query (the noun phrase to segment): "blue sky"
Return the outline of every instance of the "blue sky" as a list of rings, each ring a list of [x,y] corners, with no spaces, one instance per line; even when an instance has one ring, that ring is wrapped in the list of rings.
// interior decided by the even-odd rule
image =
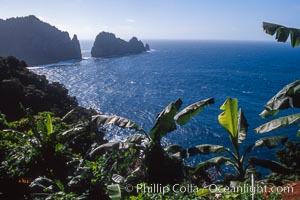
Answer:
[[[37,0],[0,0],[0,18],[3,19],[19,16],[24,16],[32,14],[64,31],[68,31],[71,35],[76,33],[80,39],[94,39],[97,34],[102,31],[107,31],[115,33],[119,37],[127,39],[134,35],[142,39],[200,39],[205,40],[209,39],[226,40],[272,40],[273,38],[263,33],[262,26],[262,21],[274,22],[288,26],[300,27],[299,15],[300,11],[300,1],[286,0],[251,0],[246,1],[236,0],[53,0],[49,1]]]

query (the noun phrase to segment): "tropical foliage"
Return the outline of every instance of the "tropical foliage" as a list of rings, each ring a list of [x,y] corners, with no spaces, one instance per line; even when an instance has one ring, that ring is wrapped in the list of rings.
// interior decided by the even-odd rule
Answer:
[[[35,193],[42,193],[44,195],[50,192],[51,196],[55,192],[67,192],[66,187],[72,185],[69,181],[74,182],[73,178],[68,180],[72,174],[75,176],[81,168],[80,164],[82,159],[90,147],[95,143],[101,143],[105,142],[101,136],[102,135],[97,128],[95,129],[91,123],[85,123],[78,121],[78,124],[74,124],[70,125],[65,123],[56,117],[51,117],[52,113],[41,113],[37,116],[29,116],[18,121],[14,122],[8,123],[2,118],[4,129],[0,131],[1,166],[0,171],[2,178],[0,182],[3,193],[11,198],[11,194],[14,199],[22,199],[22,195],[29,195],[29,182],[32,189],[32,195]],[[19,193],[14,191],[20,189]],[[44,187],[42,183],[46,184]],[[26,189],[22,189],[24,186]]]
[[[263,118],[269,117],[275,115],[281,110],[291,108],[299,108],[300,106],[300,81],[298,80],[287,85],[282,89],[273,97],[269,100],[265,106],[265,108],[260,115]],[[289,125],[297,124],[299,122],[300,118],[300,114],[298,113],[299,114],[294,114],[278,118],[271,121],[260,126],[255,129],[256,133],[264,133],[269,132],[275,130],[279,128],[285,127]]]
[[[21,199],[24,195],[32,198],[65,199],[92,199],[99,196],[103,199],[135,198],[142,198],[141,194],[126,192],[125,188],[127,184],[136,185],[143,181],[148,184],[155,183],[160,183],[164,185],[175,183],[192,183],[200,187],[213,182],[209,171],[212,167],[219,171],[221,165],[231,165],[237,172],[222,182],[224,183],[235,180],[247,181],[247,169],[252,168],[256,165],[268,168],[279,174],[291,173],[294,168],[280,163],[247,156],[253,149],[260,147],[275,148],[279,143],[286,144],[287,136],[277,136],[260,139],[241,152],[241,143],[246,140],[248,126],[247,121],[241,109],[238,109],[238,99],[228,98],[221,107],[222,112],[218,118],[220,123],[228,133],[233,148],[226,147],[215,144],[202,144],[186,149],[177,145],[172,145],[164,148],[161,143],[161,139],[167,134],[173,132],[178,126],[186,124],[190,119],[206,107],[214,103],[214,99],[210,98],[195,103],[179,111],[182,103],[180,99],[170,103],[158,116],[154,125],[148,133],[140,126],[128,119],[118,116],[98,115],[81,117],[74,123],[66,123],[79,114],[73,110],[61,119],[50,113],[41,113],[37,116],[30,115],[18,121],[9,123],[5,120],[5,116],[1,114],[1,138],[0,142],[2,167],[0,169],[1,178],[0,182],[4,189],[6,195],[15,199]],[[108,142],[103,139],[103,131],[106,125],[117,126],[138,131],[124,141]],[[189,157],[208,154],[223,154],[220,156],[214,157],[195,166],[187,166],[182,160]],[[14,194],[12,188],[22,191],[22,193]],[[202,198],[212,198],[212,195],[205,194]]]
[[[218,118],[219,122],[229,134],[230,141],[231,141],[233,150],[229,148],[223,146],[210,144],[206,144],[198,145],[189,149],[185,149],[179,146],[172,146],[168,148],[169,152],[176,153],[172,155],[178,158],[186,158],[191,156],[207,154],[212,154],[226,153],[231,157],[223,156],[214,157],[204,162],[199,163],[194,172],[202,171],[207,168],[214,167],[219,170],[221,165],[228,165],[232,166],[236,170],[236,174],[229,177],[228,182],[233,180],[237,181],[244,181],[246,177],[247,170],[255,165],[259,165],[276,171],[281,170],[289,170],[289,169],[276,162],[271,162],[252,157],[247,157],[248,154],[256,148],[261,147],[266,147],[270,149],[274,148],[280,143],[284,144],[287,140],[287,137],[281,137],[279,136],[262,138],[258,140],[253,144],[250,144],[242,153],[240,144],[246,139],[248,128],[248,124],[246,119],[243,113],[242,109],[238,109],[238,100],[233,98],[228,98],[220,108],[224,112],[220,114]]]
[[[289,37],[290,37],[291,43],[292,46],[295,47],[299,46],[300,42],[300,29],[286,27],[281,25],[265,22],[263,22],[263,28],[267,34],[273,35],[276,34],[275,39],[279,42],[286,42]]]

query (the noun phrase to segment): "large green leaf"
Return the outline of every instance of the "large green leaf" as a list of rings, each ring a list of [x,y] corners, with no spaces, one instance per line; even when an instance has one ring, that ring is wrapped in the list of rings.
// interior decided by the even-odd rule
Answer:
[[[249,126],[245,117],[243,113],[242,109],[240,109],[238,115],[238,143],[242,143],[246,138],[247,133],[248,129],[248,125]]]
[[[282,89],[273,97],[268,101],[264,107],[264,111],[259,115],[263,118],[264,118],[277,114],[279,110],[296,107],[300,107],[300,80],[297,80],[287,85]]]
[[[199,188],[197,192],[197,196],[199,197],[203,197],[208,195],[212,193],[211,190],[210,190],[206,188]]]
[[[296,114],[290,115],[282,117],[275,119],[256,128],[255,131],[257,133],[264,133],[272,131],[279,128],[285,127],[289,125],[296,124],[299,122],[300,118],[300,113]]]
[[[113,174],[112,179],[114,182],[119,184],[124,182],[125,178],[122,176],[117,174]]]
[[[242,142],[245,138],[246,136],[246,132],[248,128],[248,125],[246,119],[243,114],[242,110],[238,111],[238,100],[234,98],[227,98],[223,105],[219,108],[225,111],[219,115],[218,118],[219,122],[227,131],[229,133],[230,139],[238,156],[239,156],[239,147],[238,143]]]
[[[63,184],[60,180],[54,180],[54,181],[56,185],[59,189],[59,190],[64,192],[65,190],[65,188]]]
[[[272,35],[272,36],[277,32],[275,31],[281,27],[282,27],[281,25],[265,22],[263,22],[263,29],[267,32],[265,33]]]
[[[187,151],[185,148],[179,145],[171,145],[167,147],[166,146],[165,151],[168,153],[172,153],[174,154],[179,152],[186,153]]]
[[[291,40],[291,44],[294,48],[295,47],[299,46],[300,42],[300,29],[291,28],[276,24],[265,22],[263,22],[263,28],[266,32],[267,34],[274,35],[276,32],[276,40],[279,42],[286,42],[289,36],[290,36]]]
[[[175,102],[171,102],[158,116],[155,124],[150,131],[150,138],[155,142],[160,142],[160,139],[166,134],[176,129],[176,126],[174,118],[182,103],[181,99],[177,99]]]
[[[188,151],[188,155],[190,156],[194,156],[200,154],[206,154],[219,153],[223,151],[224,151],[225,148],[222,146],[218,145],[206,144],[201,144],[203,145],[198,145],[194,147],[189,148]]]
[[[133,143],[121,142],[109,142],[104,144],[103,144],[93,149],[89,154],[89,156],[93,158],[99,155],[101,155],[108,151],[110,151],[114,149],[117,150],[121,150],[130,148],[135,147],[141,147],[138,145]]]
[[[291,43],[293,47],[296,47],[300,45],[300,30],[298,29],[291,28],[290,36],[291,38]]]
[[[174,118],[178,124],[182,126],[183,125],[187,123],[191,118],[192,116],[196,116],[197,115],[206,107],[214,103],[214,98],[209,98],[204,100],[203,100],[190,105],[185,108],[177,114]]]
[[[30,183],[29,187],[34,190],[39,189],[43,190],[52,189],[53,191],[54,187],[53,186],[55,185],[54,181],[48,178],[44,177],[39,177],[37,178]]]
[[[131,136],[127,137],[125,142],[130,143],[140,144],[144,142],[148,143],[149,141],[148,137],[146,135],[142,134],[132,134],[134,135],[129,135]]]
[[[288,38],[290,33],[290,29],[283,27],[281,27],[277,29],[276,40],[279,42],[286,42]]]
[[[256,141],[254,147],[261,147],[265,146],[269,148],[270,149],[271,149],[278,146],[278,143],[285,144],[288,139],[288,137],[286,136],[272,136],[274,137],[270,137],[262,138]]]
[[[121,192],[120,185],[118,184],[111,184],[113,185],[109,185],[107,186],[107,190],[109,197],[113,200],[121,200]]]
[[[230,135],[233,140],[234,138],[234,140],[238,138],[238,131],[237,127],[238,121],[238,100],[234,98],[227,98],[227,99],[224,103],[220,108],[222,110],[224,110],[218,117],[219,122],[227,131]]]
[[[84,125],[80,124],[80,125],[73,127],[63,132],[58,134],[59,135],[61,135],[67,138],[68,137],[73,135],[77,135],[78,134],[86,131],[86,127]]]
[[[274,172],[281,174],[289,174],[293,172],[293,170],[285,166],[280,163],[270,160],[263,159],[259,159],[254,157],[250,157],[249,159],[249,163],[253,164],[251,165],[256,165],[269,169]]]
[[[287,136],[271,136],[273,137],[268,137],[262,138],[258,140],[253,144],[247,147],[245,151],[244,150],[243,158],[250,152],[255,148],[258,147],[266,147],[270,149],[277,147],[280,144],[278,143],[285,144],[287,142],[288,138]]]
[[[186,149],[185,149],[177,145],[171,146],[166,150],[169,152],[175,153],[171,156],[182,159],[185,158],[198,155],[203,155],[215,153],[219,153],[225,150],[225,147],[219,145],[205,144],[201,144],[203,145],[199,145]]]
[[[134,129],[138,131],[143,131],[145,130],[138,125],[132,121],[126,118],[117,116],[103,115],[96,115],[92,117],[92,121],[96,122],[97,126],[101,126],[105,124],[114,125],[119,127],[124,128]]]
[[[201,169],[206,169],[210,167],[216,166],[218,167],[222,165],[231,165],[235,166],[231,159],[227,158],[228,157],[218,156],[220,157],[215,157],[208,160],[197,165],[196,169],[195,169],[194,173],[198,173],[196,172],[203,170]]]
[[[45,123],[47,131],[48,136],[49,135],[53,133],[53,128],[51,115],[48,113],[46,115]]]

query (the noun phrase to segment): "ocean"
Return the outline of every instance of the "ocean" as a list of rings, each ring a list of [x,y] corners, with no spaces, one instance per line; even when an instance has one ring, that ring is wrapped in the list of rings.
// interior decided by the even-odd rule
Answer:
[[[148,132],[154,124],[156,116],[172,101],[181,98],[183,102],[182,108],[197,101],[211,97],[215,98],[215,103],[204,110],[187,124],[168,134],[163,140],[163,145],[178,144],[188,148],[200,144],[217,144],[231,147],[228,134],[219,124],[217,118],[222,111],[219,109],[228,96],[239,100],[239,105],[243,110],[250,126],[246,139],[242,146],[244,148],[263,136],[282,135],[288,135],[291,139],[300,141],[300,139],[295,137],[298,126],[293,126],[262,135],[255,134],[253,129],[271,119],[262,119],[258,116],[267,101],[272,97],[285,85],[300,78],[300,48],[293,48],[289,45],[275,42],[233,41],[185,41],[149,40],[151,51],[137,55],[133,55],[116,58],[90,58],[91,41],[85,41],[81,43],[82,51],[84,58],[80,61],[67,61],[51,65],[39,66],[30,69],[37,73],[45,75],[51,81],[56,81],[64,84],[71,95],[76,96],[81,106],[94,108],[101,113],[118,115],[128,118],[141,125]],[[134,132],[114,128],[105,135],[110,140],[122,140]],[[256,150],[254,154],[269,157],[273,157],[266,148]],[[279,112],[277,117],[299,112],[296,108]],[[199,161],[198,157],[189,161],[193,163]]]

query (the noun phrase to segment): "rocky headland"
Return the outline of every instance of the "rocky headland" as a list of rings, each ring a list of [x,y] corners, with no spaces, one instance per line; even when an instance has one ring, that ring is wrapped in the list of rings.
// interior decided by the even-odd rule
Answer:
[[[66,60],[77,59],[82,59],[80,45],[76,35],[71,39],[68,32],[61,31],[55,27],[42,21],[33,15],[24,17],[11,18],[4,20],[0,19],[0,56],[13,56],[21,60],[23,60],[30,66],[54,63]]]
[[[68,90],[61,84],[57,82],[49,83],[45,76],[36,74],[26,69],[27,65],[24,61],[20,61],[14,57],[0,57],[0,92],[1,96],[0,101],[0,113],[4,113],[9,121],[20,119],[21,117],[25,117],[28,112],[35,114],[42,111],[50,111],[59,116],[63,116],[69,111],[78,105],[76,98],[68,95]]]

